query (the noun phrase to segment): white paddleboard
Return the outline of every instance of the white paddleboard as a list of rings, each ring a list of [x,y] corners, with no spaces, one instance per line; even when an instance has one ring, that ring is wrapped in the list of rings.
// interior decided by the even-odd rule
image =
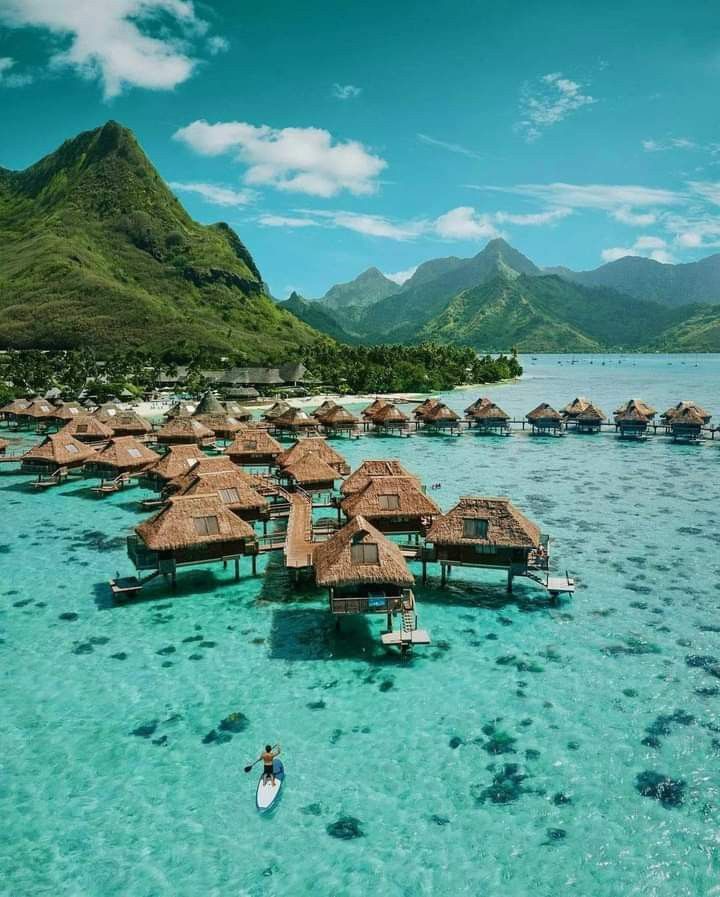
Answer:
[[[264,775],[261,776],[258,782],[256,797],[256,806],[259,812],[263,812],[269,810],[278,799],[284,779],[284,771],[282,763],[276,758],[274,762],[275,776],[275,786],[269,776],[266,781]]]

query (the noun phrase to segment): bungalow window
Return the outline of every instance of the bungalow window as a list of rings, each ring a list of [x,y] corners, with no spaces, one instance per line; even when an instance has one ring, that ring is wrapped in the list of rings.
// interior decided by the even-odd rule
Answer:
[[[379,494],[379,506],[381,510],[398,510],[400,506],[399,498],[399,494]]]
[[[213,535],[219,533],[219,522],[217,516],[204,516],[202,517],[194,517],[193,520],[196,532],[200,535]]]
[[[472,518],[463,518],[463,538],[479,538],[483,539],[487,538],[488,528],[488,521],[484,519]]]
[[[351,559],[353,564],[373,564],[377,565],[379,561],[378,547],[377,543],[359,543],[351,545]]]
[[[81,433],[87,433],[88,429],[88,424],[78,424],[76,428],[76,432],[80,434]]]
[[[78,449],[75,445],[69,444],[68,444],[64,446],[65,450],[70,454],[73,454],[78,453]]]
[[[239,494],[237,488],[233,488],[221,489],[219,492],[221,498],[224,503],[232,503],[239,502]]]
[[[130,457],[135,458],[141,458],[142,454],[140,450],[136,448],[128,448],[127,453]]]
[[[74,408],[70,408],[69,410],[72,415],[76,415],[78,413],[78,409]]]
[[[257,450],[258,445],[257,441],[246,441],[242,444],[245,450],[253,451]]]

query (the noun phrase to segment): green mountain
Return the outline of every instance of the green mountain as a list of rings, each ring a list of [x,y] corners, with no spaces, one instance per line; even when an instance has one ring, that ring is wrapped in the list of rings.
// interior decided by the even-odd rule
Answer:
[[[556,276],[521,276],[515,278],[500,276],[478,287],[463,291],[453,298],[442,313],[426,324],[418,335],[419,340],[445,341],[485,351],[495,351],[514,346],[523,351],[597,351],[610,347],[633,349],[645,345],[676,325],[683,313],[649,302],[628,302],[627,297],[612,290],[587,288],[567,282]]]
[[[652,300],[675,307],[692,304],[720,304],[720,254],[715,254],[695,262],[682,264],[665,264],[646,258],[627,256],[589,271],[575,272],[565,269],[557,270],[561,275],[582,285],[609,287],[639,299]]]
[[[256,359],[285,358],[320,338],[314,331],[271,301],[250,253],[232,229],[223,222],[206,227],[193,221],[159,176],[130,131],[112,121],[100,128],[79,135],[23,172],[0,169],[0,347],[63,348],[81,346],[106,348],[123,346],[188,355],[199,349],[242,353]]]
[[[331,288],[320,301],[333,310],[341,310],[349,306],[363,308],[380,301],[400,291],[400,286],[388,278],[376,267],[371,267],[350,282],[336,285]]]
[[[307,300],[293,291],[286,301],[278,303],[279,307],[291,313],[311,327],[341,342],[348,343],[358,342],[356,337],[345,330],[335,315],[320,302]]]

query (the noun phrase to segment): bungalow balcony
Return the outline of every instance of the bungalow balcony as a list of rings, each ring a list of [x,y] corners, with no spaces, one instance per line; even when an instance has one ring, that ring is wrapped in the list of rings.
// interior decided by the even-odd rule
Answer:
[[[358,614],[390,614],[403,611],[403,600],[407,601],[412,594],[410,589],[400,588],[394,584],[381,584],[377,585],[361,585],[331,590],[330,599],[330,609],[332,613],[337,615]]]

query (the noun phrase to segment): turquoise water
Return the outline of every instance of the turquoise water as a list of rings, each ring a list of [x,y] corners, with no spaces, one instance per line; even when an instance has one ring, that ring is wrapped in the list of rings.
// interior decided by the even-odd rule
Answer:
[[[0,651],[2,673],[0,894],[87,897],[186,897],[226,895],[414,895],[705,895],[719,892],[720,648],[718,528],[720,441],[681,447],[660,436],[634,445],[606,435],[543,440],[517,434],[511,438],[375,438],[336,443],[354,465],[364,457],[398,457],[440,490],[430,493],[445,508],[466,491],[508,495],[553,537],[553,558],[577,577],[579,590],[571,601],[549,605],[540,589],[517,580],[515,596],[506,596],[502,572],[457,571],[448,589],[417,587],[419,619],[434,641],[406,663],[378,647],[382,619],[358,620],[337,637],[321,591],[293,588],[275,560],[261,577],[236,582],[218,567],[182,573],[176,595],[156,586],[143,601],[114,608],[106,584],[114,572],[130,573],[123,538],[144,516],[137,508],[140,488],[97,500],[80,480],[37,495],[10,466],[0,467]],[[524,381],[484,390],[517,417],[544,399],[557,406],[586,393],[608,412],[630,396],[641,396],[661,410],[680,399],[693,398],[720,417],[720,356],[592,359],[578,356],[578,364],[551,357],[528,360]],[[281,740],[287,777],[280,805],[271,818],[258,817],[254,805],[256,777],[241,770],[267,740]],[[479,394],[476,390],[447,397],[459,409]],[[659,790],[649,772],[673,780]],[[339,830],[360,836],[345,841],[328,833]]]

